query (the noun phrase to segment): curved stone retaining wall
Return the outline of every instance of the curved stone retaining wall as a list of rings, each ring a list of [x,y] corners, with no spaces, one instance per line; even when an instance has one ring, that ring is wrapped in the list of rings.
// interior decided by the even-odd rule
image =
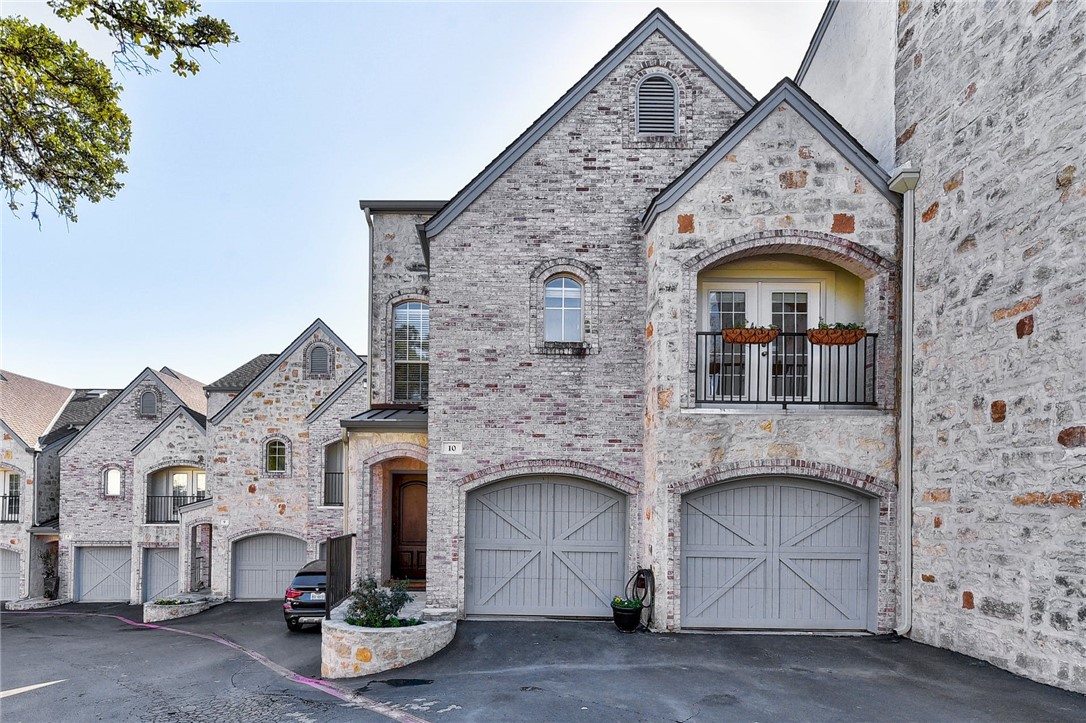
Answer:
[[[212,604],[206,600],[200,600],[178,605],[156,605],[153,601],[143,604],[143,622],[148,623],[176,619],[193,615],[207,610]]]
[[[427,621],[420,625],[400,628],[370,628],[351,625],[344,620],[340,609],[332,612],[332,619],[323,621],[321,656],[323,677],[329,679],[363,676],[401,667],[433,655],[449,644],[454,637],[456,621]]]

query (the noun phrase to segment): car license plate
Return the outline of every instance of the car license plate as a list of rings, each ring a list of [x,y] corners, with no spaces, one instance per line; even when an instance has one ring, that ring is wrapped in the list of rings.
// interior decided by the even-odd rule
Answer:
[[[310,601],[325,601],[325,593],[321,592],[315,592],[310,594]]]

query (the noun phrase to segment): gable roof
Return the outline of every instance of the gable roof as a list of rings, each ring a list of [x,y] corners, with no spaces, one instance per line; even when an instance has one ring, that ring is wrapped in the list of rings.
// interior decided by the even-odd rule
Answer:
[[[203,390],[218,392],[238,392],[242,390],[277,358],[277,354],[270,353],[266,354],[260,354],[217,380],[205,386]]]
[[[831,22],[834,13],[840,0],[828,0],[827,5],[809,44],[808,48],[794,77],[796,84],[801,85],[817,53],[823,38]]]
[[[179,406],[158,425],[138,444],[132,449],[133,455],[138,454],[145,448],[164,430],[176,419],[180,416],[183,415],[193,422],[200,430],[206,432],[206,417],[184,406]]]
[[[150,368],[146,368],[138,375],[122,390],[111,398],[108,404],[104,407],[61,449],[60,454],[63,455],[84,437],[103,419],[129,394],[143,381],[152,381],[163,388],[169,397],[178,405],[184,406],[183,402],[171,388],[165,384],[155,371]]]
[[[320,331],[334,342],[336,346],[343,348],[358,363],[363,362],[344,341],[339,338],[319,317],[285,349],[279,354],[256,376],[225,406],[209,419],[212,424],[217,424],[227,417],[241,402],[245,398],[258,387],[272,374],[279,364],[287,359],[300,349],[314,333]]]
[[[7,371],[0,371],[0,418],[25,447],[37,446],[39,438],[47,432],[72,395],[71,389]]]
[[[78,431],[92,420],[122,391],[118,389],[99,389],[76,389],[50,429],[40,440],[43,445],[51,444]]]
[[[185,406],[205,416],[207,409],[207,401],[203,389],[203,383],[165,366],[155,374],[180,398]]]
[[[313,423],[321,416],[348,390],[357,382],[366,376],[368,365],[367,361],[363,358],[362,362],[356,370],[314,410],[307,416],[306,423]]]
[[[889,189],[889,176],[878,164],[877,159],[872,155],[833,118],[790,79],[786,78],[780,81],[758,104],[739,119],[704,154],[654,198],[642,216],[641,227],[643,233],[648,231],[659,214],[670,208],[756,128],[782,103],[789,105],[885,197],[899,209],[902,204],[901,196]]]
[[[420,236],[434,237],[443,230],[549,131],[598,84],[654,33],[659,32],[698,67],[744,112],[756,103],[754,96],[716,62],[708,53],[680,28],[661,9],[656,8],[565,94],[420,228]]]

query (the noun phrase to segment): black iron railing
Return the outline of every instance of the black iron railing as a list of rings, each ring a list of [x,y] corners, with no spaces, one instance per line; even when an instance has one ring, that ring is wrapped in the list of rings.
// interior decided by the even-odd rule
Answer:
[[[20,495],[8,495],[6,496],[0,496],[0,522],[20,522]]]
[[[697,332],[695,353],[696,405],[779,405],[786,408],[790,405],[874,406],[876,402],[877,362],[877,334],[869,334],[856,343],[847,345],[817,345],[810,342],[804,332],[779,333],[773,341],[765,344],[727,343],[720,332]]]
[[[324,491],[323,504],[327,506],[332,506],[343,505],[343,472],[326,472],[324,476]]]
[[[354,534],[348,534],[336,537],[328,538],[325,546],[327,579],[326,588],[326,619],[331,617],[331,611],[350,594],[352,587],[351,580],[353,572],[352,559],[352,553]]]
[[[147,495],[146,520],[148,524],[179,523],[179,507],[208,498],[207,493],[197,493],[197,495],[182,496],[178,495]]]

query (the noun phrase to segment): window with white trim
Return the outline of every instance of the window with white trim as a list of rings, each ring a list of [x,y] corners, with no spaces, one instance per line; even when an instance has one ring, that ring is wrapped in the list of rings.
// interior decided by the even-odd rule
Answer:
[[[640,135],[676,135],[678,131],[678,94],[677,87],[671,79],[663,75],[655,74],[646,77],[638,84],[636,104],[636,133]]]
[[[0,509],[0,522],[19,522],[21,478],[19,474],[5,470],[0,470],[0,476],[3,480],[3,505]]]
[[[154,391],[147,390],[142,393],[140,397],[140,416],[153,417],[157,415],[157,406],[158,398]]]
[[[430,329],[428,304],[420,301],[407,301],[393,306],[393,398],[395,402],[425,402],[428,398],[428,370]]]
[[[123,471],[119,468],[113,467],[106,469],[103,473],[103,492],[106,497],[119,497],[123,495]]]
[[[278,439],[269,440],[265,445],[265,471],[271,473],[282,474],[287,472],[287,457],[288,451],[286,442]]]
[[[574,278],[567,276],[556,276],[547,281],[544,290],[544,342],[583,342],[583,285]]]

